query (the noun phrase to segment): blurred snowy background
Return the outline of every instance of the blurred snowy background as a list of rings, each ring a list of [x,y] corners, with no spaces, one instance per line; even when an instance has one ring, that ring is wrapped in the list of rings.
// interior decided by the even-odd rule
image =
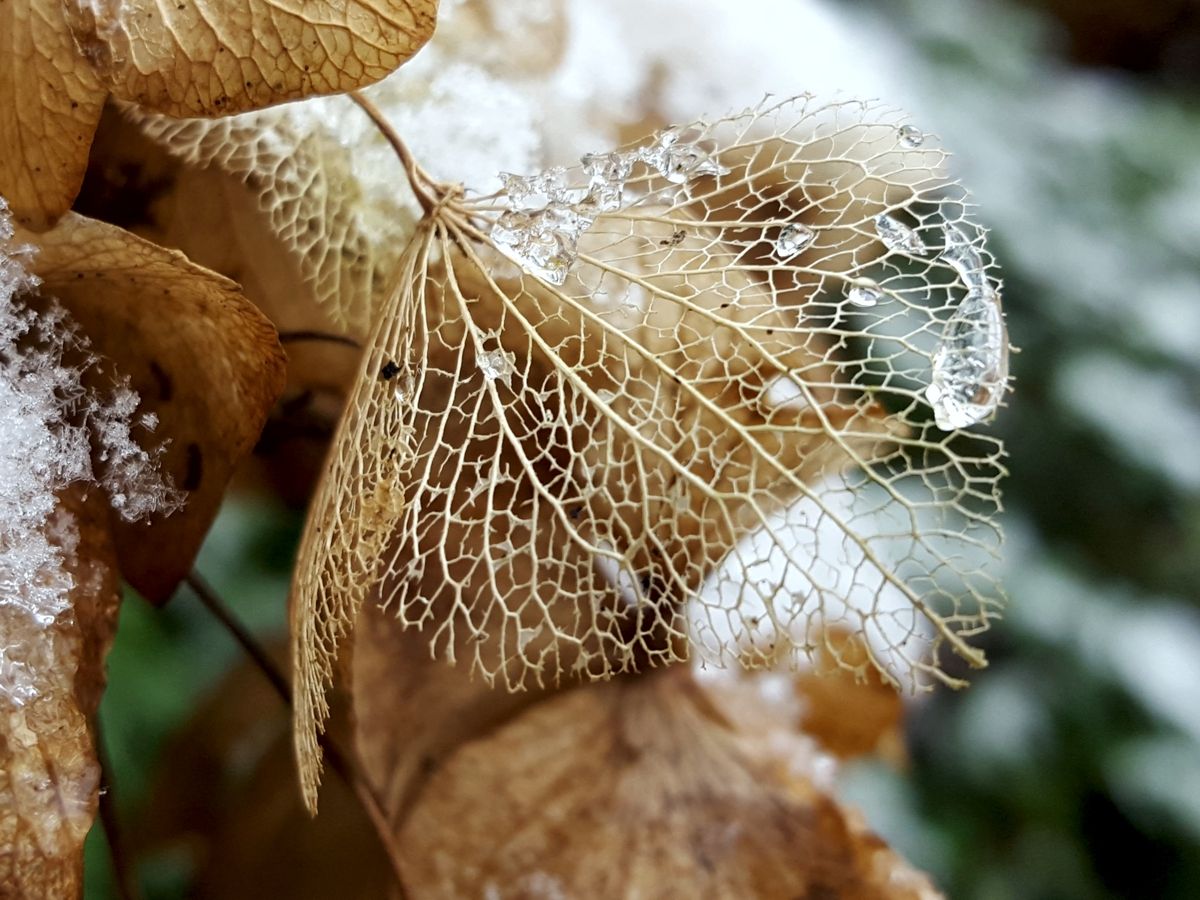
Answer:
[[[1190,2],[901,0],[861,3],[803,0],[576,0],[559,100],[614,109],[637,101],[650,60],[669,60],[654,79],[662,108],[683,117],[739,109],[770,91],[877,97],[909,110],[920,128],[939,135],[979,204],[1004,272],[1016,391],[996,424],[1012,452],[1006,498],[1008,614],[984,641],[992,664],[966,693],[939,693],[916,706],[909,719],[911,766],[904,772],[863,764],[844,773],[843,792],[889,840],[955,898],[1200,897],[1200,91],[1200,14]],[[167,740],[238,658],[236,648],[189,597],[180,597],[159,614],[133,598],[124,611],[102,716],[124,812],[135,819]],[[211,536],[199,566],[265,637],[283,633],[282,599],[299,525],[298,514],[256,504],[231,503]],[[170,856],[143,870],[148,896],[183,896],[190,874]],[[92,846],[89,898],[111,897],[103,847]]]

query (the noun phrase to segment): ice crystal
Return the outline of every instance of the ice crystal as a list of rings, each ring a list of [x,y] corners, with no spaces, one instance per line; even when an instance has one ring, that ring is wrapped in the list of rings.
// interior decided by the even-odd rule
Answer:
[[[38,281],[28,270],[33,248],[16,244],[7,206],[0,198],[0,611],[0,698],[19,706],[37,694],[36,648],[29,643],[61,616],[70,614],[68,594],[73,583],[62,565],[71,543],[69,534],[55,533],[51,526],[58,503],[58,493],[74,483],[90,483],[102,486],[120,515],[131,520],[178,503],[177,495],[159,477],[154,456],[138,445],[133,432],[152,430],[153,417],[135,418],[138,396],[121,383],[106,397],[85,386],[84,375],[96,362],[65,312],[53,304],[35,311],[24,298],[38,287]]]

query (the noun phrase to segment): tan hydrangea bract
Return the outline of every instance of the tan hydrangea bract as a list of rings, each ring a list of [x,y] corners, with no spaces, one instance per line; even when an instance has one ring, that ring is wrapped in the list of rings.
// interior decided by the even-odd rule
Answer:
[[[33,622],[20,608],[20,593],[30,586],[7,582],[4,590],[18,592],[0,604],[0,633],[10,656],[31,673],[33,694],[25,701],[0,691],[0,847],[0,896],[51,900],[83,894],[83,844],[95,818],[101,781],[92,724],[106,682],[105,659],[114,633],[120,598],[120,584],[102,498],[77,484],[63,491],[53,519],[47,523],[48,536],[63,550],[71,614],[61,616],[48,627]]]
[[[438,0],[192,0],[186,3],[160,3],[153,0],[9,0],[0,6],[0,92],[12,102],[0,117],[0,195],[7,199],[18,221],[39,230],[49,226],[70,207],[82,181],[92,136],[108,95],[171,116],[227,115],[313,95],[348,91],[378,81],[414,54],[433,33]]]
[[[412,201],[402,183],[403,171],[393,159],[383,159],[380,164],[392,167],[398,196],[368,196],[359,188],[353,172],[361,163],[361,147],[344,143],[336,134],[313,126],[302,106],[258,112],[219,120],[175,119],[158,116],[138,116],[145,132],[191,166],[212,167],[247,182],[270,229],[286,248],[317,301],[334,323],[351,332],[363,331],[373,309],[381,308],[396,281],[397,250],[412,234],[416,218],[405,203]],[[346,119],[366,118],[348,97],[331,97],[321,103]]]
[[[18,235],[38,245],[31,268],[42,281],[42,296],[54,297],[71,315],[103,360],[103,375],[126,377],[141,399],[140,412],[153,414],[166,444],[158,464],[183,494],[183,508],[168,515],[155,513],[148,522],[124,522],[113,516],[114,541],[124,577],[152,602],[166,602],[188,571],[218,510],[235,467],[252,448],[273,405],[284,387],[286,360],[273,326],[242,294],[237,284],[188,260],[183,254],[157,246],[112,225],[69,213],[52,229],[39,235],[22,232]],[[151,529],[156,541],[146,541]]]
[[[618,205],[599,211],[583,197],[589,178],[578,169],[552,175],[580,202],[551,210],[559,226],[514,250],[513,223],[531,221],[513,194],[467,201],[458,191],[431,188],[437,203],[404,253],[397,288],[377,316],[303,540],[292,593],[298,751],[306,800],[315,804],[317,735],[339,645],[368,594],[427,638],[430,649],[512,689],[611,675],[692,657],[754,666],[815,659],[818,651],[853,669],[873,667],[890,682],[956,681],[941,669],[944,646],[975,666],[984,661],[966,638],[986,626],[998,601],[986,564],[994,553],[1002,449],[996,438],[936,426],[926,394],[972,284],[998,285],[963,191],[944,176],[945,154],[890,113],[854,101],[823,106],[803,97],[661,135],[636,150]],[[834,630],[862,635],[866,651],[842,657]],[[979,265],[967,274],[953,251],[965,242]]]

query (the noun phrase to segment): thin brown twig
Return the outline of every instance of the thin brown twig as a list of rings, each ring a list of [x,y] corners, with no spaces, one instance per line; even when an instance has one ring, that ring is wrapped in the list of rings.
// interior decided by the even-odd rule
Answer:
[[[115,889],[120,900],[140,900],[140,894],[126,856],[113,789],[112,768],[98,716],[93,719],[93,732],[101,777],[98,802],[100,819],[105,835],[114,876]]]
[[[185,581],[200,601],[230,633],[271,685],[289,711],[293,707],[291,687],[283,673],[253,636],[233,615],[212,586],[197,571],[193,570],[186,576]],[[403,863],[392,840],[389,824],[381,805],[354,765],[341,751],[329,734],[321,734],[318,739],[332,770],[351,788],[373,828],[391,867],[402,900],[406,896],[403,874]]]
[[[347,335],[310,330],[279,331],[278,336],[280,343],[308,341],[320,341],[345,345],[359,350],[363,346],[355,339]]]
[[[412,189],[426,215],[432,215],[440,200],[430,191],[431,177],[418,163],[402,139],[375,104],[358,91],[350,91],[349,96],[369,117],[383,136],[393,148],[404,168]]]

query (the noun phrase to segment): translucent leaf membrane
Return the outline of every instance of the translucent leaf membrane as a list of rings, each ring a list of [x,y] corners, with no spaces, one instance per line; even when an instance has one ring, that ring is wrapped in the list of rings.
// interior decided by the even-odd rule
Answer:
[[[136,117],[147,134],[191,165],[215,167],[246,182],[255,193],[266,222],[295,259],[302,276],[311,286],[315,297],[337,325],[350,330],[362,328],[372,309],[380,307],[394,282],[397,247],[412,235],[414,220],[412,195],[403,188],[401,169],[367,119],[348,97],[338,96],[220,119],[180,119],[143,115]],[[365,169],[375,176],[361,179],[354,173]]]
[[[986,569],[996,547],[1002,447],[993,437],[945,430],[947,396],[958,402],[950,428],[990,416],[1004,390],[1007,343],[983,233],[968,220],[964,192],[941,173],[946,154],[893,114],[856,102],[818,106],[803,97],[716,122],[672,129],[634,148],[586,156],[579,168],[505,178],[506,190],[487,202],[453,203],[422,229],[408,256],[410,276],[378,323],[302,548],[297,587],[298,663],[304,686],[298,733],[303,761],[313,739],[336,646],[368,589],[405,624],[427,634],[432,650],[514,690],[577,677],[601,678],[690,657],[763,666],[830,655],[852,669],[872,665],[890,681],[916,686],[943,679],[944,646],[975,665],[983,658],[965,639],[988,624],[998,593]],[[862,634],[868,651],[843,660],[832,632]],[[962,312],[971,297],[995,304],[995,317]]]
[[[396,265],[421,213],[391,146],[363,111],[348,96],[332,96],[221,119],[179,119],[141,114],[136,118],[148,136],[191,165],[212,167],[246,183],[256,196],[266,226],[280,239],[313,295],[335,326],[354,332],[366,332],[373,312],[378,311],[396,284]],[[484,187],[499,167],[529,167],[540,159],[533,124],[540,112],[531,101],[476,65],[452,56],[416,62],[365,92],[437,176]]]

